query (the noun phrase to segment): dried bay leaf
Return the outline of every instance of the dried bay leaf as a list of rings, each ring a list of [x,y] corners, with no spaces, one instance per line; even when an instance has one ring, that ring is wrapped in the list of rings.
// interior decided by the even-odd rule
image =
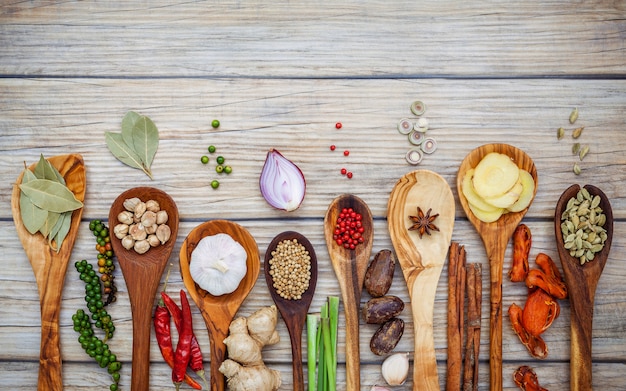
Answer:
[[[52,212],[61,213],[77,209],[83,206],[82,202],[76,199],[74,195],[65,185],[46,179],[35,179],[20,185],[22,191],[31,201],[35,205],[42,209]]]
[[[58,182],[65,185],[65,181],[63,177],[59,172],[41,153],[39,162],[35,166],[34,170],[34,174],[37,178],[42,179],[47,179]]]
[[[61,246],[71,227],[71,220],[73,211],[69,211],[61,214],[55,226],[50,235],[50,242],[50,246],[58,252],[60,250]],[[54,246],[51,241],[54,240]]]
[[[146,168],[150,167],[157,150],[158,149],[159,139],[158,129],[151,119],[145,116],[142,116],[135,121],[132,131],[134,149],[137,153]]]
[[[45,222],[39,230],[45,238],[48,238],[53,229],[61,215],[61,213],[52,212],[48,211],[48,216]]]
[[[20,205],[20,212],[24,226],[27,229],[29,233],[33,234],[37,233],[47,220],[48,212],[34,205],[28,196],[21,192],[19,201]],[[22,184],[27,183],[33,180],[37,179],[34,173],[28,169],[25,169],[22,179]]]
[[[114,156],[123,163],[133,168],[139,169],[143,171],[152,179],[151,172],[143,164],[140,158],[134,150],[134,149],[125,143],[121,134],[120,133],[106,132],[105,135],[106,142],[109,149]]]
[[[133,139],[133,129],[135,124],[141,117],[141,115],[133,111],[129,111],[123,118],[121,126],[122,132],[121,132],[124,142],[134,150]]]

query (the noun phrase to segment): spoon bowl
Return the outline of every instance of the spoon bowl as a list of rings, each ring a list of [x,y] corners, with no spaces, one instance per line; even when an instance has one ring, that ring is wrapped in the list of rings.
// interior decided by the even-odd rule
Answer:
[[[417,170],[404,175],[396,184],[391,192],[388,204],[388,225],[391,239],[405,279],[410,297],[414,324],[414,370],[413,375],[414,387],[419,384],[419,389],[432,391],[440,390],[435,350],[433,322],[435,296],[440,275],[444,265],[451,241],[455,216],[455,202],[450,186],[441,176],[429,170]],[[413,223],[409,216],[416,216],[418,206],[426,215],[431,209],[431,216],[438,215],[433,222],[439,230],[420,236],[417,231],[409,230]]]
[[[486,144],[471,151],[461,163],[457,177],[457,188],[461,204],[468,219],[473,225],[481,238],[485,247],[490,267],[490,281],[491,285],[490,296],[490,389],[495,390],[502,389],[502,287],[504,258],[507,245],[515,229],[519,224],[530,206],[519,212],[511,212],[504,214],[494,222],[486,223],[477,218],[471,210],[462,190],[462,182],[467,171],[475,167],[482,159],[486,155],[492,152],[502,153],[510,157],[518,167],[529,172],[534,179],[535,185],[532,199],[534,199],[537,189],[537,172],[533,160],[522,150],[507,144]]]
[[[324,221],[324,229],[327,246],[332,265],[338,280],[343,300],[346,323],[346,388],[350,390],[360,390],[360,358],[359,335],[359,314],[360,300],[366,271],[370,256],[373,243],[373,221],[371,211],[365,202],[356,196],[348,194],[337,196],[329,205]],[[362,226],[364,227],[363,240],[353,251],[337,244],[333,236],[337,219],[343,208],[351,208],[362,216]]]
[[[17,184],[21,183],[23,176],[22,172],[13,188],[11,203],[13,217],[17,233],[34,272],[39,294],[42,326],[41,328],[40,363],[38,381],[38,391],[59,391],[63,390],[62,375],[62,363],[60,347],[59,320],[62,292],[68,264],[79,228],[83,207],[72,212],[70,229],[58,252],[52,249],[47,240],[40,233],[32,234],[25,228],[21,215],[20,204],[20,196],[21,190]],[[56,168],[63,177],[67,186],[79,201],[84,202],[86,190],[86,173],[82,156],[78,154],[52,156],[47,160]],[[32,164],[28,169],[33,170],[36,164]]]
[[[592,334],[594,301],[596,288],[610,251],[613,233],[613,217],[611,205],[606,195],[597,187],[590,185],[583,186],[591,195],[600,197],[600,207],[606,216],[604,227],[607,234],[607,238],[601,251],[596,253],[593,260],[581,265],[579,259],[571,256],[569,252],[564,246],[564,240],[561,228],[561,216],[566,209],[569,200],[577,195],[581,187],[577,185],[573,185],[563,192],[556,205],[554,223],[557,248],[568,290],[569,299],[571,307],[571,318],[570,322],[571,336],[570,387],[573,391],[592,390]]]
[[[164,270],[176,241],[178,231],[179,219],[177,206],[171,197],[166,193],[158,189],[150,187],[135,187],[124,192],[115,199],[110,209],[109,216],[109,221],[111,232],[118,223],[118,214],[125,210],[124,201],[135,197],[144,202],[154,200],[158,202],[161,210],[167,211],[168,215],[167,223],[171,231],[170,240],[156,247],[151,248],[143,254],[139,254],[132,249],[126,249],[115,235],[111,235],[111,243],[121,268],[128,291],[131,308],[133,328],[133,338],[131,384],[131,391],[147,391],[149,387],[150,343],[152,312],[156,293]]]
[[[180,263],[182,279],[187,290],[199,309],[202,315],[208,330],[210,342],[210,383],[212,391],[220,391],[225,389],[225,379],[219,368],[226,357],[226,347],[223,341],[228,335],[230,324],[241,305],[255,284],[260,270],[260,258],[257,243],[249,232],[239,224],[225,220],[213,220],[201,224],[192,230],[184,241],[180,251]],[[193,250],[204,237],[216,235],[220,233],[227,234],[244,247],[247,254],[247,272],[237,289],[231,293],[218,296],[213,295],[198,286],[192,278],[189,267]]]
[[[293,231],[286,231],[279,234],[271,241],[265,254],[264,270],[265,278],[270,294],[280,313],[287,327],[290,336],[292,352],[293,387],[294,391],[304,391],[304,380],[302,360],[302,335],[307,313],[314,295],[317,279],[317,260],[313,246],[307,238],[301,234]],[[291,299],[283,298],[276,290],[273,285],[273,278],[270,274],[270,261],[272,258],[272,253],[281,241],[295,239],[309,252],[311,265],[309,286],[300,299]]]

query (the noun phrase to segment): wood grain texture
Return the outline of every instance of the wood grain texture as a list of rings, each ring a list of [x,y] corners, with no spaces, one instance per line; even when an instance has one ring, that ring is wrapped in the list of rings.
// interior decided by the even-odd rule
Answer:
[[[167,211],[168,217],[167,223],[171,231],[170,239],[161,245],[151,248],[145,253],[140,255],[133,249],[126,249],[115,235],[111,235],[111,245],[121,268],[128,291],[131,309],[132,321],[132,360],[131,391],[146,391],[150,389],[149,366],[153,309],[153,302],[166,265],[176,242],[178,232],[179,218],[178,210],[175,202],[167,193],[152,187],[135,187],[125,191],[118,196],[111,205],[108,219],[111,232],[118,223],[118,215],[123,211],[127,210],[124,205],[125,201],[132,198],[137,198],[143,202],[151,200],[157,201],[161,209]]]
[[[440,276],[446,260],[454,226],[454,198],[450,187],[442,177],[432,171],[424,170],[415,170],[400,178],[390,194],[388,210],[388,230],[408,288],[413,317],[415,338],[413,372],[414,390],[440,390],[435,350],[433,313],[436,293]],[[413,222],[408,217],[416,215],[418,206],[426,213],[432,208],[432,215],[439,214],[434,222],[440,231],[419,238],[416,231],[408,231]]]
[[[22,219],[19,200],[21,192],[19,185],[22,181],[23,171],[15,183],[11,197],[11,208],[17,234],[29,260],[34,273],[38,291],[41,317],[41,339],[39,359],[39,376],[37,387],[38,391],[63,389],[62,364],[59,327],[60,321],[60,311],[64,282],[67,269],[77,235],[84,206],[72,212],[70,228],[63,242],[57,251],[51,247],[51,243],[39,233],[31,234],[25,227]],[[64,179],[67,187],[74,195],[76,199],[82,202],[85,200],[87,181],[83,159],[79,154],[53,156],[47,159],[57,170]],[[35,163],[26,169],[33,171]]]

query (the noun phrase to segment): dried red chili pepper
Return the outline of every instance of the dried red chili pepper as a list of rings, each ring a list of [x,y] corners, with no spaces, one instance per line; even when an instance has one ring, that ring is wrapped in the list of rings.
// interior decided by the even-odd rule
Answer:
[[[189,367],[199,376],[202,378],[206,385],[207,381],[205,377],[205,373],[203,365],[203,356],[195,334],[192,329],[191,351],[191,355],[189,363]],[[181,330],[183,319],[183,315],[182,311],[178,306],[165,292],[161,292],[162,299],[170,315],[173,317],[175,325],[180,334]],[[185,292],[181,290],[181,295],[187,300]]]
[[[509,308],[508,312],[511,323],[515,332],[524,346],[528,349],[529,353],[534,357],[538,359],[545,359],[548,354],[548,348],[543,339],[539,336],[531,335],[524,327],[522,323],[522,315],[523,311],[522,308],[515,304],[512,304]]]
[[[158,303],[156,307],[153,320],[154,324],[156,338],[162,355],[166,363],[172,368],[174,367],[174,353],[171,336],[170,323],[171,316],[162,299]],[[197,390],[201,390],[203,387],[187,374],[185,374],[184,380],[188,385]]]
[[[567,298],[567,287],[554,261],[547,255],[543,253],[539,253],[536,258],[535,262],[539,266],[541,270],[536,269],[530,270],[525,281],[527,286],[530,288],[539,287],[553,297],[559,299],[563,299]]]
[[[540,386],[538,380],[537,376],[533,369],[528,366],[521,366],[514,372],[513,377],[514,382],[524,391],[548,391],[548,390]]]
[[[181,326],[179,329],[179,336],[177,345],[174,356],[174,365],[172,373],[172,380],[175,385],[177,391],[178,391],[186,373],[186,370],[190,360],[191,354],[191,342],[193,334],[193,328],[189,303],[182,289],[180,293],[182,312],[182,319]]]
[[[524,224],[520,224],[515,230],[513,234],[513,261],[512,266],[509,272],[509,277],[512,282],[521,282],[525,280],[529,271],[529,264],[528,259],[532,241],[532,237],[530,229]]]

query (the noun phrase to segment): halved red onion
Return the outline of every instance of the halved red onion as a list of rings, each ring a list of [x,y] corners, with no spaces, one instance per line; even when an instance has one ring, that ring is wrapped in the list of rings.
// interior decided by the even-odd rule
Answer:
[[[306,189],[306,184],[303,173],[293,162],[286,158],[278,151],[272,148],[268,153],[260,177],[260,190],[264,198],[272,207],[287,211],[292,211],[297,209],[301,204],[304,198]]]

